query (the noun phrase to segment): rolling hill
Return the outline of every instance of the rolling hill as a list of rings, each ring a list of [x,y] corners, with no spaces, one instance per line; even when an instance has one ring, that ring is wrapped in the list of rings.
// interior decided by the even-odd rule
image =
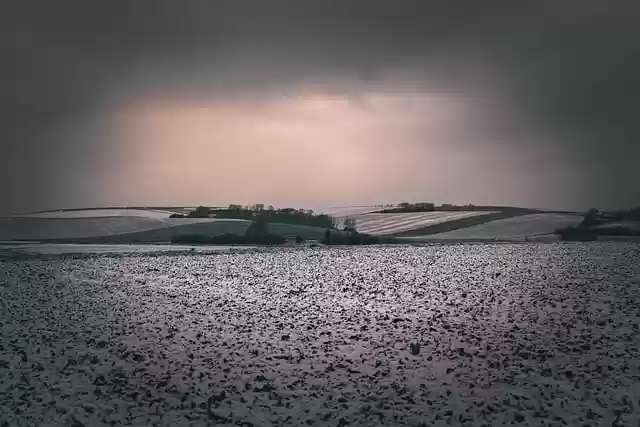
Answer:
[[[187,234],[196,234],[211,237],[227,233],[243,235],[253,221],[236,219],[198,218],[168,218],[172,213],[189,211],[194,208],[171,207],[167,208],[106,208],[63,210],[22,214],[0,219],[0,241],[31,241],[81,243],[146,243],[169,242],[174,237]],[[373,235],[399,238],[408,242],[433,241],[465,241],[520,240],[552,234],[555,229],[577,224],[583,219],[581,215],[569,213],[556,213],[517,208],[504,208],[500,210],[374,213],[378,208],[374,206],[358,206],[330,209],[325,212],[339,220],[354,219],[359,232]],[[321,240],[325,232],[325,228],[282,223],[268,223],[268,232],[281,235],[289,239],[300,236],[307,240]]]
[[[523,240],[553,234],[556,229],[565,227],[578,225],[582,220],[582,216],[573,214],[539,213],[541,214],[527,214],[489,221],[481,224],[473,225],[439,233],[417,235],[406,238],[414,240],[452,240],[459,241],[472,240],[476,241],[489,240]]]

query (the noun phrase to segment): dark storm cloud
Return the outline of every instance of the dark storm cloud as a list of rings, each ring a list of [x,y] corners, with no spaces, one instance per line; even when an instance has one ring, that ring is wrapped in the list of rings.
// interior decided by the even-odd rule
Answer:
[[[252,1],[233,0],[199,1],[33,1],[17,0],[4,3],[0,20],[3,66],[0,72],[2,164],[0,191],[4,210],[28,209],[51,204],[81,203],[68,194],[83,190],[74,183],[90,158],[109,157],[98,138],[50,139],[51,129],[74,120],[91,120],[134,90],[150,90],[169,85],[195,91],[206,84],[229,90],[303,83],[310,79],[374,81],[390,69],[400,69],[418,81],[426,78],[447,84],[450,91],[459,86],[481,87],[489,77],[501,82],[501,95],[507,95],[516,122],[564,145],[558,152],[566,163],[576,162],[593,172],[588,176],[579,203],[592,198],[595,203],[610,205],[640,202],[640,191],[628,188],[638,149],[637,97],[640,93],[640,40],[634,27],[640,15],[633,1],[441,1],[418,0]],[[490,64],[491,77],[479,64]]]

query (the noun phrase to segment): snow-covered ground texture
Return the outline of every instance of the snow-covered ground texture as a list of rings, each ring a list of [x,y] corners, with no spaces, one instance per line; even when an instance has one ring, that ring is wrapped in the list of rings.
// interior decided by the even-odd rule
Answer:
[[[552,234],[556,229],[571,226],[575,226],[581,223],[583,219],[582,215],[568,214],[562,214],[545,213],[541,214],[532,214],[519,216],[491,221],[481,224],[442,233],[425,236],[428,239],[461,240],[518,240],[527,238]],[[423,237],[416,237],[407,239],[423,240]]]
[[[514,244],[264,250],[241,254],[191,255],[147,255],[6,259],[0,263],[0,425],[15,426],[304,426],[501,426],[636,426],[640,422],[639,349],[640,252],[637,245],[592,243],[554,245]]]
[[[397,233],[413,230],[458,220],[490,214],[495,212],[473,211],[453,212],[441,211],[436,212],[400,213],[391,213],[381,214],[371,213],[351,216],[356,220],[356,227],[359,232],[376,235],[391,235]]]

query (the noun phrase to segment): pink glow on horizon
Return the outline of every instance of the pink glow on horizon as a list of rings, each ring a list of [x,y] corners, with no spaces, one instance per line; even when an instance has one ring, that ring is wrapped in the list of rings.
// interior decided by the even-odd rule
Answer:
[[[439,96],[369,93],[353,96],[322,92],[303,92],[293,96],[216,99],[174,99],[151,98],[125,105],[116,116],[114,125],[119,135],[120,155],[119,163],[103,186],[106,193],[117,194],[127,200],[139,200],[142,193],[150,203],[218,203],[295,203],[299,205],[377,201],[394,192],[400,197],[415,189],[417,183],[438,170],[443,146],[458,137],[469,115],[464,100]]]

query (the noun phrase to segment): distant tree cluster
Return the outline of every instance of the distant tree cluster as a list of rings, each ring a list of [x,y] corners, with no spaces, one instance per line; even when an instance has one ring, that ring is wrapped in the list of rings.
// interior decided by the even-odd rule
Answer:
[[[384,209],[377,211],[377,213],[390,213],[413,212],[451,211],[502,211],[506,209],[515,209],[502,206],[477,206],[472,204],[462,205],[445,204],[437,205],[432,202],[423,202],[415,203],[403,202],[393,206],[385,206]]]
[[[384,213],[411,212],[426,212],[435,211],[435,204],[431,202],[425,202],[415,203],[403,202],[393,207],[387,207],[382,210],[377,212]]]
[[[228,209],[221,209],[209,210],[208,213],[215,215],[216,218],[241,219],[266,222],[274,222],[334,229],[336,225],[336,220],[331,216],[324,214],[317,214],[312,210],[288,208],[275,209],[272,205],[265,209],[264,205],[260,204],[251,206],[229,205]]]
[[[479,207],[472,204],[463,205],[441,204],[434,209],[440,211],[472,211],[474,210],[491,208],[493,210],[499,210],[499,208],[495,207],[481,206]]]
[[[435,209],[435,203],[430,202],[426,202],[412,203],[404,202],[399,204],[399,207],[405,210],[410,211],[434,211]]]

